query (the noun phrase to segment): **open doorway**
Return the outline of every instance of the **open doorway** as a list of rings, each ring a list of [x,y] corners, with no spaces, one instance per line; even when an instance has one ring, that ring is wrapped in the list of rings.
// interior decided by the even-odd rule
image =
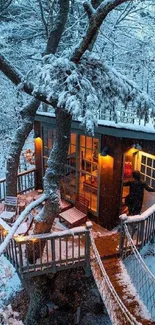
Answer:
[[[132,174],[133,170],[139,170],[141,175],[141,180],[143,180],[150,186],[154,188],[155,188],[155,156],[149,154],[140,150],[137,150],[134,148],[127,151],[124,156],[123,173],[123,182],[132,179]],[[144,197],[142,209],[142,213],[144,211],[154,204],[155,204],[155,194],[150,192],[144,191]],[[127,208],[125,205],[125,198],[129,193],[129,187],[123,187],[122,190],[122,204],[121,213],[128,213]]]

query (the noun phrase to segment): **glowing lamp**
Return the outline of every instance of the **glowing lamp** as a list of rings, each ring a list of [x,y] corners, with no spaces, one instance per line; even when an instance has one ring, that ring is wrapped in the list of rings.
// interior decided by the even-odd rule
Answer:
[[[34,130],[34,139],[39,138],[40,138],[40,131],[38,130]]]
[[[102,151],[100,155],[102,157],[106,157],[108,154],[108,148],[109,147],[105,146]]]
[[[142,150],[142,148],[140,144],[138,143],[134,143],[136,144],[133,144],[131,148],[134,149],[139,150],[137,151]]]

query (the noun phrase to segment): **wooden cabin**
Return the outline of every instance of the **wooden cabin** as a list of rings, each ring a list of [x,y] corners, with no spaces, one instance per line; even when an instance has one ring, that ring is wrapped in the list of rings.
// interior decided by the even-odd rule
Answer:
[[[75,198],[77,194],[81,195],[89,200],[89,215],[97,222],[106,228],[110,229],[118,224],[119,220],[119,216],[123,210],[124,198],[127,194],[129,189],[127,187],[123,189],[123,181],[131,178],[133,169],[140,170],[142,179],[146,181],[150,186],[155,187],[155,130],[152,125],[139,125],[134,121],[123,121],[123,123],[116,124],[112,121],[104,121],[99,121],[99,126],[95,129],[95,133],[93,137],[85,133],[85,130],[78,121],[73,121],[72,126],[71,137],[68,155],[65,168],[65,175],[61,183],[61,194],[64,199],[74,204]],[[55,131],[55,118],[53,113],[38,112],[35,119],[34,130],[38,136],[35,140],[36,174],[37,185],[38,189],[42,187],[42,177],[45,171],[49,154],[52,147]],[[145,210],[155,202],[155,194],[146,192],[143,204],[143,211]]]

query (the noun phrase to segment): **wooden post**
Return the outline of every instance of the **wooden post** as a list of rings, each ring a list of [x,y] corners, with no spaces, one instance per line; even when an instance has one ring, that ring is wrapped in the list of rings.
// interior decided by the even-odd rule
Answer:
[[[125,235],[124,228],[124,221],[127,220],[127,215],[125,214],[121,214],[123,215],[119,215],[121,216],[119,217],[121,221],[121,229],[120,238],[119,251],[121,258],[123,254],[124,240]]]
[[[85,252],[86,256],[85,254],[85,270],[86,276],[90,277],[89,276],[91,275],[90,260],[90,248],[91,242],[90,237],[90,233],[92,229],[92,223],[90,222],[86,222],[86,229],[87,231],[85,237],[86,235],[86,237],[85,241],[86,239],[85,246],[86,244],[85,248],[86,247]]]
[[[144,242],[144,234],[145,224],[145,220],[143,221],[141,221],[140,234],[140,247],[142,248],[143,247],[145,243]]]
[[[16,242],[18,243],[19,257],[19,271],[21,277],[22,275],[22,273],[23,269],[22,271],[23,263],[22,252],[21,243],[20,242]]]
[[[51,238],[51,243],[52,257],[52,273],[56,273],[56,269],[55,258],[55,238]]]

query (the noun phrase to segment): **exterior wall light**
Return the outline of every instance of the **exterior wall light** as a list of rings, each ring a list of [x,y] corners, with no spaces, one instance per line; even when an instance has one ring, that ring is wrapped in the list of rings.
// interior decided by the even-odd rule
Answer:
[[[100,155],[100,156],[105,157],[108,155],[108,148],[109,147],[105,146],[102,151]]]
[[[138,150],[142,150],[142,148],[140,144],[138,143],[135,144],[134,145],[133,143],[132,148]]]
[[[39,130],[34,130],[34,139],[38,138],[39,136],[40,138],[40,134]]]

